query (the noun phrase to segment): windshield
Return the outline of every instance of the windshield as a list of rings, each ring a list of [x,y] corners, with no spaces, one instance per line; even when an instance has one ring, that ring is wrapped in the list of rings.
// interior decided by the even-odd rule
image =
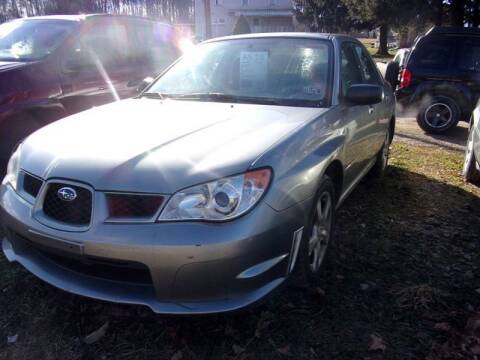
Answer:
[[[46,56],[56,49],[67,35],[75,28],[76,22],[71,21],[53,20],[16,20],[0,25],[0,61],[29,61],[38,60]]]
[[[187,54],[151,86],[145,95],[153,95],[157,94],[161,97],[171,97],[218,101],[237,101],[274,104],[324,107],[328,105],[331,86],[331,46],[329,42],[321,40],[274,38],[258,38],[254,39],[228,40],[201,44]]]

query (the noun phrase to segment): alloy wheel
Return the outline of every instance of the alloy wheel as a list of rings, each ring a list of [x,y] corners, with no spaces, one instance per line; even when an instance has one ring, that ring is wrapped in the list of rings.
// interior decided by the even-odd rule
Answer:
[[[433,103],[425,110],[424,117],[426,124],[431,127],[436,129],[446,127],[452,120],[453,116],[453,112],[450,106],[444,103]]]
[[[325,190],[319,197],[316,205],[311,234],[309,239],[308,250],[309,265],[312,273],[317,273],[319,270],[324,260],[325,256],[330,240],[332,227],[333,211],[333,203],[331,193]]]

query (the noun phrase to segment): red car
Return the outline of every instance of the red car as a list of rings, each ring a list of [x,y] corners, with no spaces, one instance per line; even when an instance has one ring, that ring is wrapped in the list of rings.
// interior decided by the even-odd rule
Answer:
[[[0,25],[0,173],[2,173],[11,152],[17,142],[33,131],[46,124],[68,115],[116,100],[134,96],[145,77],[159,74],[179,56],[179,38],[173,27],[144,18],[106,15],[74,15],[37,17],[14,20]]]

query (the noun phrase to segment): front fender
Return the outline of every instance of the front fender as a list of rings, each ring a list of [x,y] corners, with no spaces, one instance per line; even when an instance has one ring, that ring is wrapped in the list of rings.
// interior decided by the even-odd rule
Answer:
[[[319,118],[312,120],[275,146],[254,163],[254,167],[271,166],[274,170],[274,181],[265,198],[266,203],[276,210],[280,211],[311,198],[316,192],[321,178],[328,166],[335,160],[341,160],[346,136],[343,134],[341,121],[337,110],[331,109]]]

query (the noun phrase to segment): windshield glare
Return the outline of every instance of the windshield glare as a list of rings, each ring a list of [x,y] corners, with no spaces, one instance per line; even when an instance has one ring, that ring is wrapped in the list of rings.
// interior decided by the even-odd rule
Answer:
[[[149,89],[147,93],[158,93],[169,95],[221,94],[236,97],[283,100],[290,104],[298,103],[303,104],[307,103],[311,106],[327,106],[329,93],[331,47],[329,42],[320,40],[264,38],[266,39],[246,39],[221,41],[202,44],[186,55],[169,70]]]
[[[67,35],[74,29],[76,23],[72,21],[52,20],[16,20],[0,25],[0,61],[27,61],[38,60],[46,56],[56,49]]]

